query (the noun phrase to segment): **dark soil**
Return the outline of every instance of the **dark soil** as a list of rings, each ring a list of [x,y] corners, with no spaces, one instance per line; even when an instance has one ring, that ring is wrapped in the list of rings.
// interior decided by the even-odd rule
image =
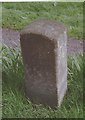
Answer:
[[[0,42],[2,39],[2,43],[5,44],[10,47],[17,48],[15,47],[20,47],[20,35],[19,31],[15,30],[17,31],[10,29],[5,28],[7,29],[3,28],[2,28],[2,31],[0,28]],[[67,52],[68,54],[83,53],[83,40],[77,40],[74,38],[68,37],[67,46]]]

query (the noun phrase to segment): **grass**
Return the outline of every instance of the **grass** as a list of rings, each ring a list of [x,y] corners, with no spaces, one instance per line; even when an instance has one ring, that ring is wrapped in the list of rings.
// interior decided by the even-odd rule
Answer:
[[[4,2],[3,4],[2,2],[2,26],[14,29],[21,29],[25,26],[29,24],[36,19],[39,19],[44,18],[57,21],[61,21],[62,22],[67,26],[68,30],[68,35],[74,37],[76,37],[78,39],[82,39],[83,37],[83,3],[73,2],[69,3],[71,2],[20,2],[8,3]]]
[[[2,51],[3,59],[3,66],[2,70],[3,76],[3,118],[82,118],[83,116],[83,56],[81,55],[74,56],[69,56],[68,59],[68,90],[63,102],[63,103],[59,109],[52,110],[50,107],[41,105],[34,105],[30,100],[26,99],[23,87],[24,87],[24,80],[23,75],[24,77],[23,69],[22,56],[21,58],[20,50],[18,49],[11,49],[6,46],[3,46]],[[84,63],[84,67],[85,69],[85,65]],[[85,60],[85,55],[84,58]]]
[[[0,3],[0,28],[2,25],[2,3]]]
[[[0,44],[0,119],[2,115],[2,51],[1,53],[2,46]]]
[[[72,56],[68,56],[68,90],[66,95],[60,108],[58,109],[52,110],[50,107],[41,105],[34,105],[30,100],[26,99],[24,91],[24,75],[22,58],[20,50],[17,47],[16,51],[15,49],[11,49],[4,45],[1,51],[3,57],[2,58],[0,56],[0,66],[1,64],[1,58],[2,60],[3,64],[2,68],[3,88],[2,95],[3,93],[3,114],[2,112],[3,118],[82,118],[83,116],[83,66],[85,69],[85,64],[83,64],[83,59],[85,59],[85,54],[84,57],[81,55]],[[2,26],[8,28],[21,30],[20,29],[29,24],[36,19],[46,18],[52,20],[60,21],[64,23],[68,28],[68,35],[74,37],[78,39],[82,39],[83,37],[83,3],[74,3],[66,2],[67,3],[60,2],[62,3],[56,2],[18,2],[10,3],[2,2],[4,3],[0,4],[0,10],[2,6]]]

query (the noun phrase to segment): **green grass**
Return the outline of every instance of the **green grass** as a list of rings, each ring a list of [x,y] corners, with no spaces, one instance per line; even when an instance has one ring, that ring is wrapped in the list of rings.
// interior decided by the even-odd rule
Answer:
[[[57,21],[61,21],[62,22],[67,26],[68,30],[68,35],[74,37],[76,37],[78,39],[82,39],[83,37],[83,3],[67,2],[59,2],[61,3],[57,2],[22,2],[18,3],[20,2],[10,3],[10,2],[8,3],[4,2],[6,3],[2,3],[2,18],[3,16],[2,23],[3,27],[6,27],[14,29],[21,29],[25,26],[29,24],[36,19],[39,19],[44,18]]]
[[[81,55],[76,55],[76,57],[70,56],[68,58],[68,88],[67,93],[61,106],[59,109],[52,110],[50,107],[41,105],[34,105],[30,100],[26,99],[24,91],[24,79],[23,66],[21,54],[19,49],[13,50],[15,49],[11,49],[5,46],[4,46],[2,50],[3,59],[3,71],[2,69],[3,77],[3,118],[82,118],[83,116],[83,56]],[[85,55],[84,58],[85,60]],[[85,69],[85,64],[84,67]]]
[[[2,45],[0,43],[0,119],[2,115],[2,55],[1,48],[2,50]]]
[[[0,3],[0,26],[2,26],[2,3]]]

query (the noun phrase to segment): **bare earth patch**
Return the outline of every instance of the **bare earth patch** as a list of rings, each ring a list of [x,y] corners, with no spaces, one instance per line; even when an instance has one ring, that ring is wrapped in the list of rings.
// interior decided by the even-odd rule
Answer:
[[[20,32],[16,30],[17,31],[10,29],[6,28],[2,28],[1,30],[0,28],[0,41],[2,41],[2,43],[7,45],[7,46],[15,48],[18,47],[20,48]],[[77,40],[74,38],[68,37],[67,46],[67,53],[70,54],[80,53],[83,54],[83,40]]]

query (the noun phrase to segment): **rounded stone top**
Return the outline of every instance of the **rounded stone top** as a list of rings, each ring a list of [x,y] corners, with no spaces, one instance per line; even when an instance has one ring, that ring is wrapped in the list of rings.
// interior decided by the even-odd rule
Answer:
[[[41,20],[37,20],[33,22],[29,25],[27,26],[22,30],[21,29],[20,35],[29,34],[33,34],[42,35],[47,37],[51,39],[51,40],[54,39],[54,40],[58,38],[56,37],[58,37],[62,34],[65,34],[67,31],[66,27],[64,26],[65,25],[60,22],[57,22],[53,20],[49,20],[43,19]]]

